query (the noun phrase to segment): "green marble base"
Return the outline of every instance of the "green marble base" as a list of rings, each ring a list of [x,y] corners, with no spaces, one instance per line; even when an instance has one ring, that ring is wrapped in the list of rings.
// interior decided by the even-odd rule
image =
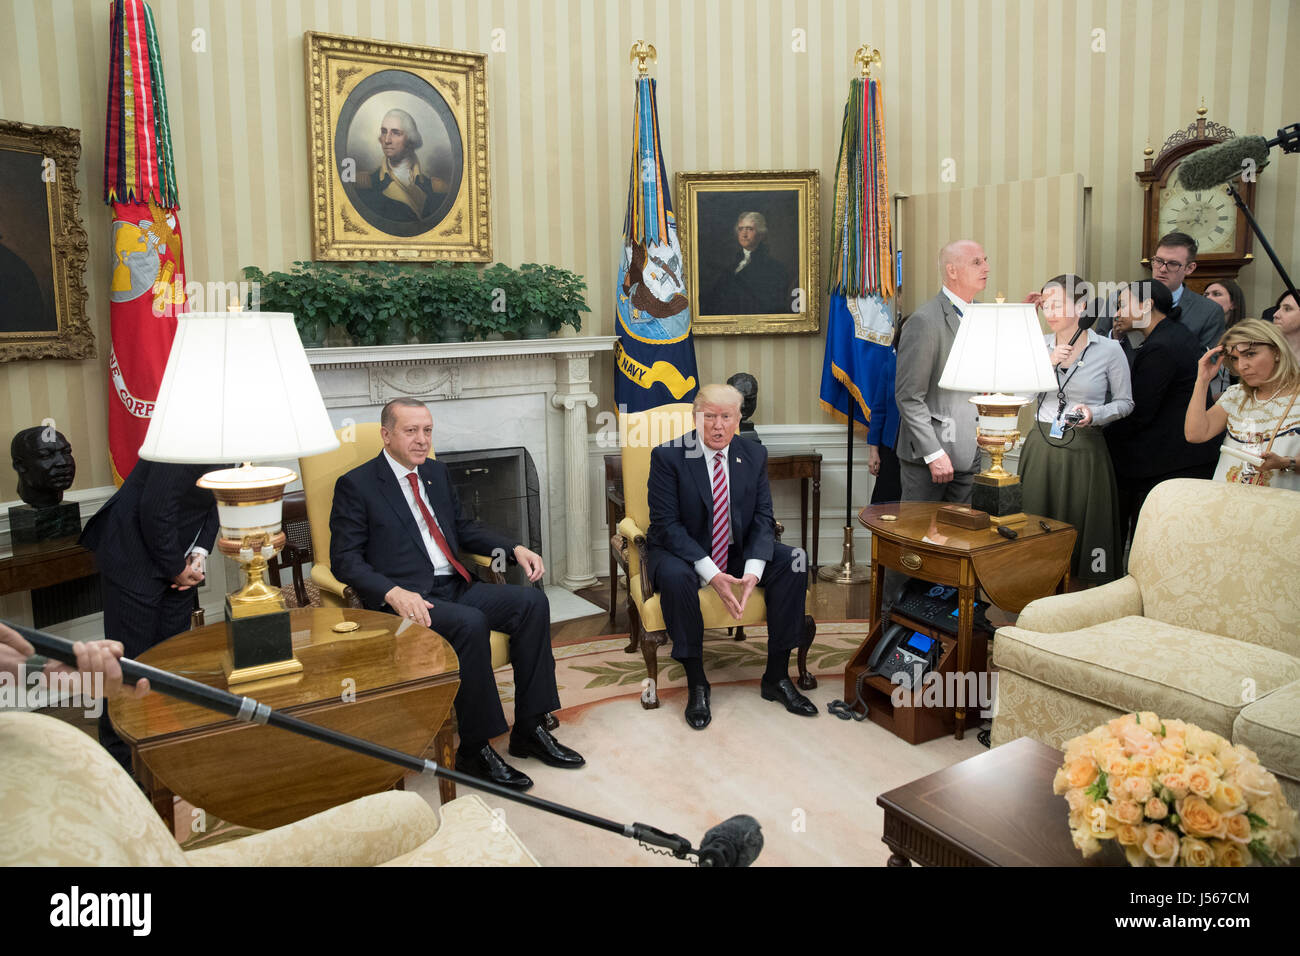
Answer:
[[[8,511],[11,533],[13,543],[33,544],[48,540],[78,535],[82,531],[78,502],[65,501],[47,508],[36,508],[27,504],[9,507]]]

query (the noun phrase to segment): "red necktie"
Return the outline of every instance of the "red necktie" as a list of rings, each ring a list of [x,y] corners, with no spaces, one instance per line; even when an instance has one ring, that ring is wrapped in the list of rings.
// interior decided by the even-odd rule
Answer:
[[[722,457],[725,452],[714,455],[714,472],[712,482],[713,502],[712,549],[711,557],[721,572],[726,572],[730,525],[728,483],[723,467]]]
[[[449,546],[434,517],[426,506],[419,490],[418,477],[416,473],[412,472],[406,475],[411,486],[414,498],[424,519],[426,525],[435,543],[457,572],[468,582],[472,581],[466,568],[456,558]]]

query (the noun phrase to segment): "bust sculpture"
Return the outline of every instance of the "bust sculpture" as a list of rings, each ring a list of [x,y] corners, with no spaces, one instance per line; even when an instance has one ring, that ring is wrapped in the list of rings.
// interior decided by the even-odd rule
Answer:
[[[758,381],[752,374],[745,372],[737,372],[727,379],[727,383],[737,389],[742,394],[741,421],[738,431],[743,437],[761,443],[751,418],[756,408],[758,393]]]
[[[16,432],[11,442],[11,460],[18,477],[17,492],[24,505],[9,508],[12,537],[15,541],[29,543],[76,533],[80,531],[79,507],[75,502],[63,503],[63,493],[72,485],[76,471],[76,465],[69,442],[64,435],[50,426],[35,426]]]

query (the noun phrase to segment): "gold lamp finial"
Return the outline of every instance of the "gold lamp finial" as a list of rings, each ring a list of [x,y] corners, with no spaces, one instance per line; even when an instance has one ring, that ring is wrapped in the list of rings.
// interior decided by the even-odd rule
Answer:
[[[1149,140],[1143,151],[1143,156],[1149,157],[1154,155],[1154,150]]]
[[[1205,99],[1203,95],[1201,98],[1201,103],[1200,107],[1196,111],[1198,117],[1202,117],[1206,116],[1208,111],[1205,104]]]
[[[1005,304],[1005,294],[1000,291],[996,294],[995,300],[997,304]]]
[[[864,80],[869,78],[873,66],[881,66],[882,60],[880,52],[868,44],[864,44],[857,49],[854,55],[854,61],[859,64],[861,76]]]
[[[633,45],[630,52],[629,62],[635,64],[637,68],[638,76],[647,76],[649,71],[646,61],[657,62],[657,52],[654,46],[638,39]]]

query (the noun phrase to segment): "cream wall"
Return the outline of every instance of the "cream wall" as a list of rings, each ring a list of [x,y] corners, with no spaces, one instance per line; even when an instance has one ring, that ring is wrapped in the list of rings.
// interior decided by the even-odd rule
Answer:
[[[642,36],[658,46],[659,108],[669,171],[819,167],[823,175],[823,221],[827,221],[842,112],[855,46],[868,40],[883,51],[891,191],[915,194],[1079,172],[1092,191],[1089,257],[1093,278],[1137,277],[1142,196],[1133,176],[1145,146],[1188,124],[1203,95],[1211,118],[1242,132],[1267,132],[1300,118],[1300,83],[1284,72],[1284,50],[1300,49],[1300,10],[1288,0],[887,2],[883,0],[661,0],[657,3],[568,0],[422,2],[319,0],[158,0],[153,5],[164,60],[177,162],[189,279],[237,282],[241,266],[282,267],[310,255],[303,31],[314,30],[489,52],[497,28],[506,48],[489,56],[494,252],[499,261],[550,261],[587,275],[593,312],[587,332],[612,333],[612,296],[626,192],[633,88],[627,49]],[[19,362],[0,366],[0,438],[51,415],[79,453],[78,488],[106,485],[107,211],[100,201],[107,63],[108,0],[11,0],[0,5],[0,118],[82,129],[82,213],[91,238],[90,310],[100,349],[95,362]],[[749,369],[763,385],[757,420],[766,423],[826,423],[816,401],[824,339],[809,335],[697,340],[700,371],[706,381]],[[1261,176],[1258,204],[1260,223],[1292,268],[1300,215],[1300,160],[1280,156]],[[1252,315],[1271,302],[1279,284],[1264,260],[1242,273]],[[934,286],[929,256],[908,266],[904,282]],[[612,402],[612,370],[596,376],[603,408]],[[942,162],[955,159],[956,182],[941,182]],[[1095,29],[1104,30],[1105,52],[1093,52]],[[207,51],[195,52],[195,30],[202,30]]]

